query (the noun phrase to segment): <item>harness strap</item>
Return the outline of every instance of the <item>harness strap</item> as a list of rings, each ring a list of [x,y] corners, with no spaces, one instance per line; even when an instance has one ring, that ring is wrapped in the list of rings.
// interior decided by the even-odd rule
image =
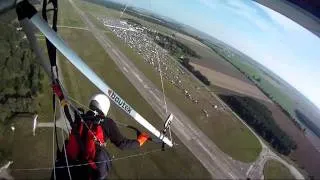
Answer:
[[[81,121],[77,121],[80,122],[77,127],[76,125],[69,136],[69,141],[67,145],[67,151],[68,157],[74,160],[78,159],[82,161],[86,161],[93,170],[97,169],[97,166],[94,161],[96,156],[97,146],[101,146],[105,144],[104,141],[104,133],[101,124],[95,124],[93,121],[87,120],[88,124],[84,125],[85,122]]]

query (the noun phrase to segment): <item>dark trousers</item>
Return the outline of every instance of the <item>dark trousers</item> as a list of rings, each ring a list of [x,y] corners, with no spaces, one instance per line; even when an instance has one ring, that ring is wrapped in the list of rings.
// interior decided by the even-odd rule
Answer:
[[[69,168],[72,179],[83,180],[91,179],[92,180],[96,180],[105,179],[108,177],[111,166],[111,160],[109,154],[105,149],[101,148],[97,148],[96,151],[96,156],[95,160],[97,168],[98,169],[93,169],[88,165],[77,166],[80,164],[84,164],[88,162],[75,161],[73,160],[68,160],[69,165],[70,167]],[[56,168],[55,173],[56,179],[68,180],[69,178],[68,168],[67,167],[61,168],[59,168],[67,165],[65,158],[64,153],[65,152],[57,150],[57,159],[55,163]],[[53,170],[52,172],[51,179],[53,180],[54,178]]]
[[[96,154],[96,158],[95,161],[97,166],[98,174],[98,179],[106,179],[108,177],[111,166],[111,161],[109,153],[105,150],[107,149],[100,148],[97,148]]]

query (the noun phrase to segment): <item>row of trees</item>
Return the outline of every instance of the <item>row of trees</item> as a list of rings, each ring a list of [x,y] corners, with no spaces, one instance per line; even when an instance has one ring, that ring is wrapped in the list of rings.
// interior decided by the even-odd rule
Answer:
[[[194,67],[188,62],[190,62],[189,58],[179,58],[182,60],[180,61],[182,65],[186,68],[192,73],[201,81],[206,85],[209,86],[211,84],[209,80],[208,80],[206,76],[205,76],[199,71],[194,69]]]
[[[254,128],[255,131],[275,148],[278,152],[282,154],[287,155],[293,150],[297,148],[297,146],[290,136],[289,136],[283,131],[280,128],[275,122],[272,116],[272,112],[264,105],[253,99],[249,97],[231,96],[220,95],[221,99],[227,103],[247,124]]]
[[[261,87],[261,83],[263,83],[263,79],[261,79],[261,77],[257,75],[251,75],[247,72],[245,71],[241,68],[236,65],[233,61],[226,57],[219,47],[213,44],[209,44],[209,47],[214,51],[220,55],[235,68],[245,76],[253,83],[254,83],[259,90],[271,100],[272,100],[275,105],[289,118],[290,118],[297,128],[302,131],[306,131],[305,130],[297,120],[294,115],[289,112],[288,109],[287,109],[278,102],[273,95]],[[274,80],[277,80],[269,74],[267,75]],[[280,83],[280,81],[276,81],[279,83]],[[266,73],[264,70],[263,73]]]
[[[301,111],[297,110],[295,110],[295,113],[300,122],[301,122],[314,133],[319,137],[320,137],[320,130],[316,124],[309,118],[303,113]]]
[[[165,35],[159,32],[151,31],[146,29],[145,31],[148,35],[150,37],[160,46],[165,49],[168,50],[171,55],[178,57],[178,58],[182,56],[189,57],[202,58],[196,52],[184,44],[180,42],[175,39],[175,34],[173,34],[170,36]],[[136,20],[129,18],[122,18],[125,20],[132,26],[142,28],[143,26],[141,23]]]
[[[165,49],[169,51],[170,54],[177,57],[186,56],[190,57],[201,58],[196,52],[187,46],[180,42],[175,39],[175,35],[173,33],[172,37],[164,35],[164,34],[158,32],[154,32],[148,31],[149,36],[153,38],[154,42],[155,42],[160,46]]]
[[[28,45],[27,40],[23,37],[23,33],[16,30],[17,24],[10,23],[8,24],[0,24],[0,72],[0,119],[0,123],[5,123],[14,115],[18,113],[32,113],[36,111],[37,105],[34,101],[34,99],[42,90],[41,80],[43,79],[44,75],[40,69],[40,67],[35,61],[35,57]]]
[[[202,58],[196,52],[187,46],[180,42],[174,39],[175,35],[173,33],[172,37],[167,36],[162,34],[158,32],[154,32],[149,30],[144,31],[147,33],[149,37],[150,37],[160,46],[165,49],[169,51],[170,54],[180,59],[180,63],[192,73],[201,81],[206,85],[208,86],[210,85],[210,81],[199,71],[194,69],[194,67],[189,63],[190,61],[189,57]],[[125,19],[129,24],[135,27],[142,27],[142,25],[138,22],[136,20],[127,18],[128,19]]]

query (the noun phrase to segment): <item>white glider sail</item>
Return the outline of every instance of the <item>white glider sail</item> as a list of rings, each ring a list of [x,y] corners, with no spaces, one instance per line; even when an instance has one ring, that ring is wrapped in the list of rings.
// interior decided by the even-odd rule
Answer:
[[[157,137],[170,147],[173,147],[173,142],[151,124],[137,112],[125,101],[115,92],[94,72],[93,72],[73,50],[67,46],[65,42],[58,36],[56,32],[52,30],[48,24],[36,13],[29,18],[31,21],[46,37],[69,61],[84,75],[98,88],[112,100],[119,107],[132,117],[141,125],[144,127],[151,133]]]

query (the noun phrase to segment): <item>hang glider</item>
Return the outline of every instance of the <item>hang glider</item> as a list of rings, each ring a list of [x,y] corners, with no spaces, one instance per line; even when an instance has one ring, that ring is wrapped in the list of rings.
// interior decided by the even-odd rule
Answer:
[[[129,115],[137,122],[145,128],[151,133],[158,138],[164,143],[170,147],[174,146],[172,140],[168,138],[165,134],[170,125],[173,118],[173,116],[171,113],[166,120],[164,125],[164,129],[160,131],[156,128],[143,117],[130,105],[122,98],[112,89],[86,64],[84,62],[63,40],[62,38],[57,35],[56,31],[50,27],[46,21],[39,15],[37,11],[28,1],[25,0],[18,3],[16,7],[18,18],[20,22],[27,20],[28,21],[41,31],[50,43],[64,55],[69,62],[70,62],[85,76],[99,89],[105,94],[120,108]],[[47,66],[45,62],[41,62],[47,72],[49,71]],[[37,56],[39,57],[44,56],[38,51],[40,50],[35,50],[36,54],[38,52]],[[35,48],[39,48],[36,42],[31,42]],[[25,25],[24,29],[30,33],[29,27]],[[50,54],[50,50],[48,47],[48,51]],[[53,74],[52,76],[57,76]]]

